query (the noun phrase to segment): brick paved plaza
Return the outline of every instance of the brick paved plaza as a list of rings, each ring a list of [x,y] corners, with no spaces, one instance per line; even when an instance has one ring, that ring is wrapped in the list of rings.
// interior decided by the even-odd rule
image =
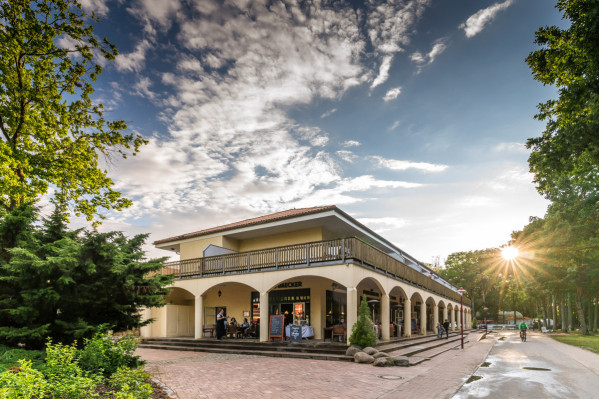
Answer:
[[[301,359],[290,359],[254,356],[138,349],[138,354],[147,361],[146,369],[176,393],[180,399],[212,398],[323,398],[446,398],[452,395],[482,362],[492,346],[492,341],[487,339],[477,342],[479,334],[472,334],[464,350],[452,350],[414,367],[377,368],[370,365],[342,362]],[[380,376],[398,377],[403,379],[385,379]]]

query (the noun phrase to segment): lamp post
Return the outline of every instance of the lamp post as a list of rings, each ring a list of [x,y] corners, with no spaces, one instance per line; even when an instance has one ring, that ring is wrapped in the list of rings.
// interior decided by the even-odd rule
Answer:
[[[489,333],[488,332],[487,319],[487,314],[488,308],[485,306],[483,309],[485,313],[484,315],[485,325],[485,334]]]
[[[464,349],[464,344],[463,325],[463,293],[467,291],[461,287],[458,291],[460,294],[460,317],[461,337],[461,349]]]

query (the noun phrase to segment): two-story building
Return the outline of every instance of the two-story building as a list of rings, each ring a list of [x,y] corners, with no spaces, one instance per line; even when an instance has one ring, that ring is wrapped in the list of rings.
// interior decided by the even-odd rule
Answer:
[[[311,327],[308,331],[317,339],[323,338],[325,329],[344,320],[349,334],[357,318],[359,301],[366,296],[375,323],[379,326],[382,339],[387,340],[393,336],[431,333],[439,320],[449,319],[453,328],[459,327],[462,317],[465,327],[471,324],[470,300],[461,297],[457,289],[420,262],[334,205],[290,210],[154,241],[156,247],[179,254],[180,260],[166,264],[162,273],[173,273],[176,277],[165,307],[145,310],[145,318],[155,318],[155,322],[141,330],[142,337],[202,337],[204,328],[213,325],[219,308],[225,308],[227,315],[241,321],[245,318],[260,322],[260,341],[267,341],[269,315],[284,315],[286,323],[296,323]],[[464,304],[461,317],[459,311],[461,298]]]

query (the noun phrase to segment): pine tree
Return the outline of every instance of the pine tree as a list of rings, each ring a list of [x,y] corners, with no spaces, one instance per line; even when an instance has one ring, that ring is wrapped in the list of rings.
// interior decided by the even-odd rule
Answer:
[[[373,322],[370,316],[370,310],[368,306],[366,296],[363,296],[360,304],[358,320],[354,325],[349,340],[350,344],[362,347],[372,346],[376,345],[377,341],[376,333],[373,328]]]
[[[164,305],[164,297],[169,291],[163,287],[171,283],[171,277],[153,273],[161,269],[163,259],[146,260],[142,247],[147,235],[139,235],[129,239],[119,232],[100,233],[96,232],[69,231],[59,208],[47,219],[35,227],[36,213],[19,208],[8,215],[0,215],[0,241],[14,243],[11,248],[6,249],[4,258],[0,258],[0,343],[8,345],[25,344],[30,347],[41,347],[49,336],[56,342],[70,343],[75,339],[90,337],[103,325],[116,331],[124,331],[147,324],[141,321],[140,307],[159,307]]]

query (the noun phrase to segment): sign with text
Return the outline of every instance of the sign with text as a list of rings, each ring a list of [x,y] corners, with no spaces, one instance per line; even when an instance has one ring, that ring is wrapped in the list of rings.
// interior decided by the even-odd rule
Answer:
[[[284,315],[270,315],[269,336],[269,342],[272,338],[276,338],[280,337],[282,342],[284,339]]]
[[[302,326],[300,325],[291,324],[290,326],[289,324],[290,331],[289,336],[291,344],[292,343],[297,342],[301,342],[302,340]]]

